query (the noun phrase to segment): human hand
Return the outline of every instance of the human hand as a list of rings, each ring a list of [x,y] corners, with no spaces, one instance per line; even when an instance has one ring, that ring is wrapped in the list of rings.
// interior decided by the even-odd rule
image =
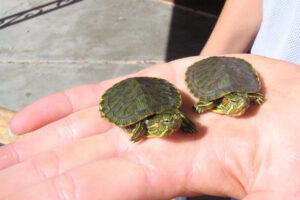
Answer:
[[[195,57],[182,59],[149,68],[131,76],[152,76],[166,79],[175,84],[181,91],[184,101],[182,109],[197,125],[199,133],[188,135],[177,132],[168,138],[151,138],[133,144],[124,131],[101,118],[98,109],[99,96],[112,85],[125,77],[75,88],[43,98],[20,111],[11,122],[11,129],[16,133],[30,132],[15,142],[0,148],[0,199],[77,199],[165,199],[183,195],[190,196],[204,194],[242,198],[246,200],[259,199],[299,199],[300,195],[300,148],[298,144],[300,140],[298,119],[300,112],[300,68],[288,63],[251,55],[237,55],[251,62],[259,74],[263,84],[262,92],[267,100],[260,106],[252,106],[243,117],[235,118],[209,112],[199,115],[192,111],[192,105],[196,100],[188,91],[184,82],[184,74],[188,66],[201,58]]]

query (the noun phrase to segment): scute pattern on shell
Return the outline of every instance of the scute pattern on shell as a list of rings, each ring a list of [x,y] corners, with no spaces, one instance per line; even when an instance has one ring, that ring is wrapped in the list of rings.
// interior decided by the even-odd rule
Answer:
[[[258,76],[256,72],[253,68],[251,64],[244,60],[239,58],[229,57],[209,57],[193,64],[191,67],[189,67],[186,73],[186,80],[189,89],[193,95],[201,100],[208,101],[220,98],[221,97],[232,92],[241,92],[252,93],[260,91],[260,82]]]
[[[107,90],[103,95],[100,101],[100,109],[102,116],[103,116],[113,123],[119,126],[126,126],[137,122],[151,115],[162,112],[179,108],[181,104],[181,97],[179,92],[172,84],[165,80],[157,78],[145,77],[136,77],[132,78],[126,79],[116,84]]]

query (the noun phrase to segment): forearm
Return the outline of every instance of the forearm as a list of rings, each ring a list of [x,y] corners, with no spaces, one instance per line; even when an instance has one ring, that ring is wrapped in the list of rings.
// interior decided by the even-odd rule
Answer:
[[[227,0],[222,11],[220,16],[210,37],[206,44],[202,50],[200,55],[212,55],[216,54],[239,53],[244,53],[248,51],[251,46],[260,26],[262,18],[262,0]]]

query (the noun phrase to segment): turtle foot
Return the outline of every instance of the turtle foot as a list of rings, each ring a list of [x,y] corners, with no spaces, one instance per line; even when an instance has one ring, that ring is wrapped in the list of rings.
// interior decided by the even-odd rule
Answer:
[[[215,106],[213,101],[200,101],[196,103],[193,107],[195,111],[201,114],[201,113],[205,112],[210,109],[211,109]]]
[[[249,94],[249,97],[253,100],[254,104],[260,105],[261,104],[264,102],[264,95],[263,95],[259,93],[254,93],[256,94]]]

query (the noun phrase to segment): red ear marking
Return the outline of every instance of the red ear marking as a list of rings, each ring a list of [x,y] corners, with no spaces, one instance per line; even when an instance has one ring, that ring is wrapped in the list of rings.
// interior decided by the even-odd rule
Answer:
[[[155,127],[159,127],[161,122],[159,122],[155,124]]]
[[[223,104],[226,104],[230,101],[227,99],[226,98],[223,102],[225,103]]]

